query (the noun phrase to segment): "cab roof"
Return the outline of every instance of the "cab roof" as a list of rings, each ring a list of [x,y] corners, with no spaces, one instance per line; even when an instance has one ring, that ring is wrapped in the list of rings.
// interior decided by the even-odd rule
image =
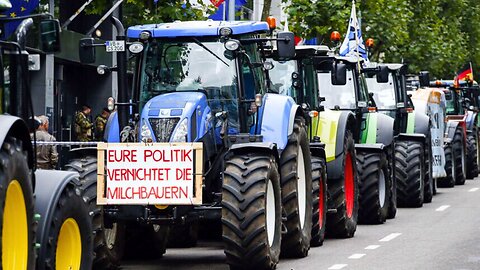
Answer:
[[[205,21],[192,21],[165,23],[156,24],[138,25],[129,27],[127,31],[127,38],[139,38],[141,32],[147,31],[150,32],[153,38],[163,38],[186,37],[200,37],[219,36],[220,29],[226,27],[232,29],[232,35],[235,35],[251,33],[264,33],[270,30],[266,22],[245,21],[216,21],[209,20]]]

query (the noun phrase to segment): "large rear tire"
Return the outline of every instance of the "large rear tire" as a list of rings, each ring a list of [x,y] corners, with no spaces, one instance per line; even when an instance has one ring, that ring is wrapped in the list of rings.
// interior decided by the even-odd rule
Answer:
[[[84,196],[84,200],[89,210],[94,236],[93,248],[95,256],[93,262],[93,269],[113,269],[118,268],[121,257],[122,258],[125,246],[125,223],[111,223],[111,228],[106,228],[104,215],[102,207],[96,204],[97,194],[97,158],[93,156],[86,157],[72,160],[65,166],[67,170],[78,172],[80,176],[81,186]]]
[[[322,246],[325,238],[326,215],[327,211],[327,196],[326,173],[325,160],[322,158],[312,157],[312,192],[313,190],[312,199],[313,202],[312,207],[312,233],[311,246],[317,247],[318,246]]]
[[[357,152],[357,160],[359,180],[359,202],[360,206],[359,211],[359,222],[367,224],[380,224],[385,222],[388,213],[388,209],[390,201],[390,194],[391,181],[387,158],[385,152],[376,153]]]
[[[12,137],[7,137],[0,149],[0,227],[1,234],[0,249],[1,253],[0,260],[0,269],[34,269],[35,265],[34,239],[35,235],[33,214],[34,208],[33,192],[31,172],[27,162],[27,153],[24,149],[21,141]]]
[[[288,143],[281,156],[280,161],[281,192],[282,196],[282,203],[286,216],[284,223],[287,231],[282,238],[281,251],[281,255],[287,257],[307,257],[310,247],[312,224],[312,166],[309,145],[305,125],[303,119],[297,118],[294,123],[293,132],[289,139]]]
[[[431,177],[433,176],[432,172],[433,168],[432,162],[431,149],[430,144],[424,144],[424,148],[425,152],[424,151],[425,161],[425,171],[424,198],[424,203],[431,203],[433,199],[433,195],[436,193],[435,186],[435,180]]]
[[[357,226],[359,202],[358,199],[358,180],[356,160],[354,144],[352,133],[348,130],[345,135],[344,142],[343,156],[340,178],[336,179],[328,178],[327,180],[328,192],[330,196],[329,206],[337,212],[327,215],[326,231],[327,237],[348,238],[353,237]]]
[[[89,210],[83,200],[83,195],[78,187],[70,183],[65,188],[62,192],[58,201],[57,205],[54,206],[54,212],[47,239],[51,239],[46,247],[46,257],[44,262],[38,262],[36,265],[45,264],[44,269],[70,269],[74,270],[87,269],[91,269],[93,260],[93,245],[92,226],[90,219]]]
[[[422,207],[424,201],[425,165],[425,161],[423,145],[422,143],[414,141],[397,141],[395,144],[395,175],[397,182],[397,203],[399,207]]]
[[[467,164],[466,177],[468,179],[472,179],[478,176],[477,152],[477,140],[475,135],[475,131],[467,135],[467,147],[466,166]]]
[[[444,187],[451,188],[455,186],[455,181],[456,175],[455,177],[456,172],[455,167],[455,160],[453,159],[452,146],[453,145],[449,144],[444,148],[445,158],[445,169],[447,176],[440,179],[437,182],[438,187]]]
[[[224,172],[222,202],[222,234],[227,262],[231,269],[274,269],[279,261],[281,240],[282,211],[280,181],[276,161],[272,155],[261,153],[252,153],[239,156],[233,156],[226,161],[226,167]]]
[[[461,185],[465,184],[466,160],[466,155],[463,130],[462,128],[456,128],[452,142],[453,159],[455,160],[455,185]]]

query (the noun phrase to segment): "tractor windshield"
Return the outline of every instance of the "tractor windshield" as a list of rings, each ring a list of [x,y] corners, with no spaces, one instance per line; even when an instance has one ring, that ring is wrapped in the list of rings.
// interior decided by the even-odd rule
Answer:
[[[458,101],[456,97],[456,94],[451,90],[444,90],[446,102],[446,114],[449,115],[457,115],[461,114],[460,109],[459,111]]]
[[[396,108],[395,91],[395,87],[394,87],[392,74],[389,74],[389,79],[387,83],[378,83],[376,77],[367,78],[367,84],[369,93],[373,93],[373,97],[377,106],[378,110],[392,110]]]
[[[147,46],[142,63],[140,100],[143,104],[153,97],[163,93],[181,91],[201,91],[205,93],[209,99],[215,98],[220,99],[236,99],[236,91],[237,80],[234,60],[230,60],[224,55],[225,49],[223,44],[218,41],[200,41],[196,39],[188,39],[183,42],[178,40],[172,41],[154,41]]]
[[[326,108],[333,109],[347,109],[349,110],[356,109],[356,98],[354,80],[352,71],[347,71],[347,76],[346,85],[333,85],[331,79],[331,72],[319,72],[317,73],[319,89],[319,94],[321,97],[325,97],[325,101],[322,103]]]
[[[274,91],[280,94],[284,95],[293,96],[295,92],[292,83],[292,73],[296,72],[296,61],[277,62],[272,60],[274,67],[269,73],[272,84]]]

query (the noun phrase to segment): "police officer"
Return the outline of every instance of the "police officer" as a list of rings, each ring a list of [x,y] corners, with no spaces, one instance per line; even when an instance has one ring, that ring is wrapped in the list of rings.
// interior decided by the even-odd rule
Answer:
[[[58,153],[55,145],[37,145],[36,149],[37,157],[37,168],[42,169],[55,169],[57,165],[58,161]],[[56,141],[55,137],[48,133],[49,121],[47,116],[42,115],[35,118],[39,120],[39,125],[35,132],[36,140],[39,141],[53,142]],[[32,138],[33,140],[33,133]]]
[[[91,108],[87,105],[83,105],[82,110],[76,113],[75,120],[75,131],[77,138],[77,140],[85,142],[91,141],[92,137],[92,131],[93,125],[89,118],[91,112]]]
[[[97,141],[102,141],[104,134],[106,124],[110,114],[110,112],[107,108],[103,108],[102,112],[95,118],[95,137]]]

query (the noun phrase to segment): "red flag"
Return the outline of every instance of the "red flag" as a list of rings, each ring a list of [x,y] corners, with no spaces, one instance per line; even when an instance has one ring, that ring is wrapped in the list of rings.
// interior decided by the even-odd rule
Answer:
[[[214,6],[218,8],[225,0],[210,0],[210,1]]]

